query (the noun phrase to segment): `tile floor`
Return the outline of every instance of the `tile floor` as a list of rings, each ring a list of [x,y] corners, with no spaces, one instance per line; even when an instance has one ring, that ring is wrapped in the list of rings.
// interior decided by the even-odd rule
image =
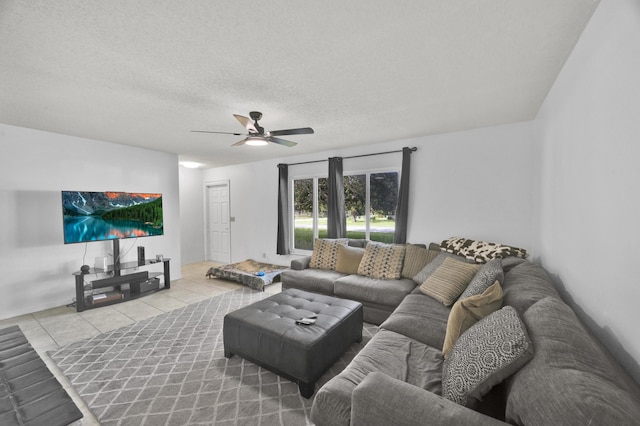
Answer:
[[[208,278],[204,275],[210,267],[220,265],[213,262],[200,262],[182,266],[182,279],[171,281],[171,289],[123,303],[107,306],[78,313],[75,308],[63,306],[7,319],[0,320],[0,329],[18,324],[28,340],[73,399],[85,416],[77,425],[100,425],[66,379],[51,360],[47,352],[56,350],[68,344],[134,323],[138,321],[194,303],[242,287],[234,282]],[[266,287],[265,292],[276,293],[281,290],[280,283],[276,283]]]

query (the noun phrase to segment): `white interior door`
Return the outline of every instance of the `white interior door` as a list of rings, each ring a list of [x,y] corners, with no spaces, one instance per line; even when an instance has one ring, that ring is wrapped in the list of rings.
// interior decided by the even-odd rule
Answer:
[[[230,235],[229,182],[212,184],[207,186],[207,219],[208,223],[207,242],[207,260],[216,261],[226,263],[230,263]]]

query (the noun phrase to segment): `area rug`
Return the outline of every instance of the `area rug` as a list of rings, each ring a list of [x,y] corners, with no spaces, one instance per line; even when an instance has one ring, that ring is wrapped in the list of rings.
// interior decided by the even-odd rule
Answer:
[[[212,277],[212,276],[241,283],[256,290],[263,291],[265,286],[280,280],[280,275],[284,270],[289,269],[285,266],[265,263],[250,259],[217,267],[211,267],[204,276]]]
[[[51,354],[52,358],[90,409],[102,426],[123,425],[308,425],[310,410],[313,400],[301,397],[297,385],[237,356],[228,359],[224,357],[222,329],[224,314],[269,296],[269,294],[243,288],[136,323],[136,324],[69,345]],[[364,324],[362,342],[354,344],[317,383],[316,390],[342,370],[377,331],[376,325]]]

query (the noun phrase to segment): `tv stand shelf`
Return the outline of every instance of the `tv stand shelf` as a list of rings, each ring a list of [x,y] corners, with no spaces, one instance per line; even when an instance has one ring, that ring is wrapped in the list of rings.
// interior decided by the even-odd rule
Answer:
[[[126,262],[110,265],[106,269],[92,268],[86,272],[79,271],[72,273],[75,277],[76,295],[76,308],[77,312],[131,300],[170,288],[170,259],[166,258],[160,261],[146,259],[142,262]],[[163,263],[163,272],[154,272],[142,271],[122,274],[122,272],[160,263]],[[160,276],[164,276],[164,285],[157,288],[148,289],[148,283],[156,281]],[[93,274],[104,274],[108,276],[85,283],[86,276]],[[100,289],[108,289],[112,287],[112,291],[100,291]]]

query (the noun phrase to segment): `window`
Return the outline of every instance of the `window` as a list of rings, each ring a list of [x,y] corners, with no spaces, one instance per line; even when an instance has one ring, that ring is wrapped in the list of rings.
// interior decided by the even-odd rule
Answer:
[[[388,172],[372,172],[344,176],[345,208],[347,231],[347,238],[368,239],[392,244],[395,230],[395,214],[398,196],[399,174],[396,170]],[[313,250],[313,238],[327,238],[327,194],[328,184],[326,176],[293,180],[293,203],[294,249],[301,250]]]
[[[316,200],[314,194],[315,179],[299,179],[293,181],[294,207],[294,245],[294,249],[309,250],[313,249],[314,230],[316,226],[314,216]]]

